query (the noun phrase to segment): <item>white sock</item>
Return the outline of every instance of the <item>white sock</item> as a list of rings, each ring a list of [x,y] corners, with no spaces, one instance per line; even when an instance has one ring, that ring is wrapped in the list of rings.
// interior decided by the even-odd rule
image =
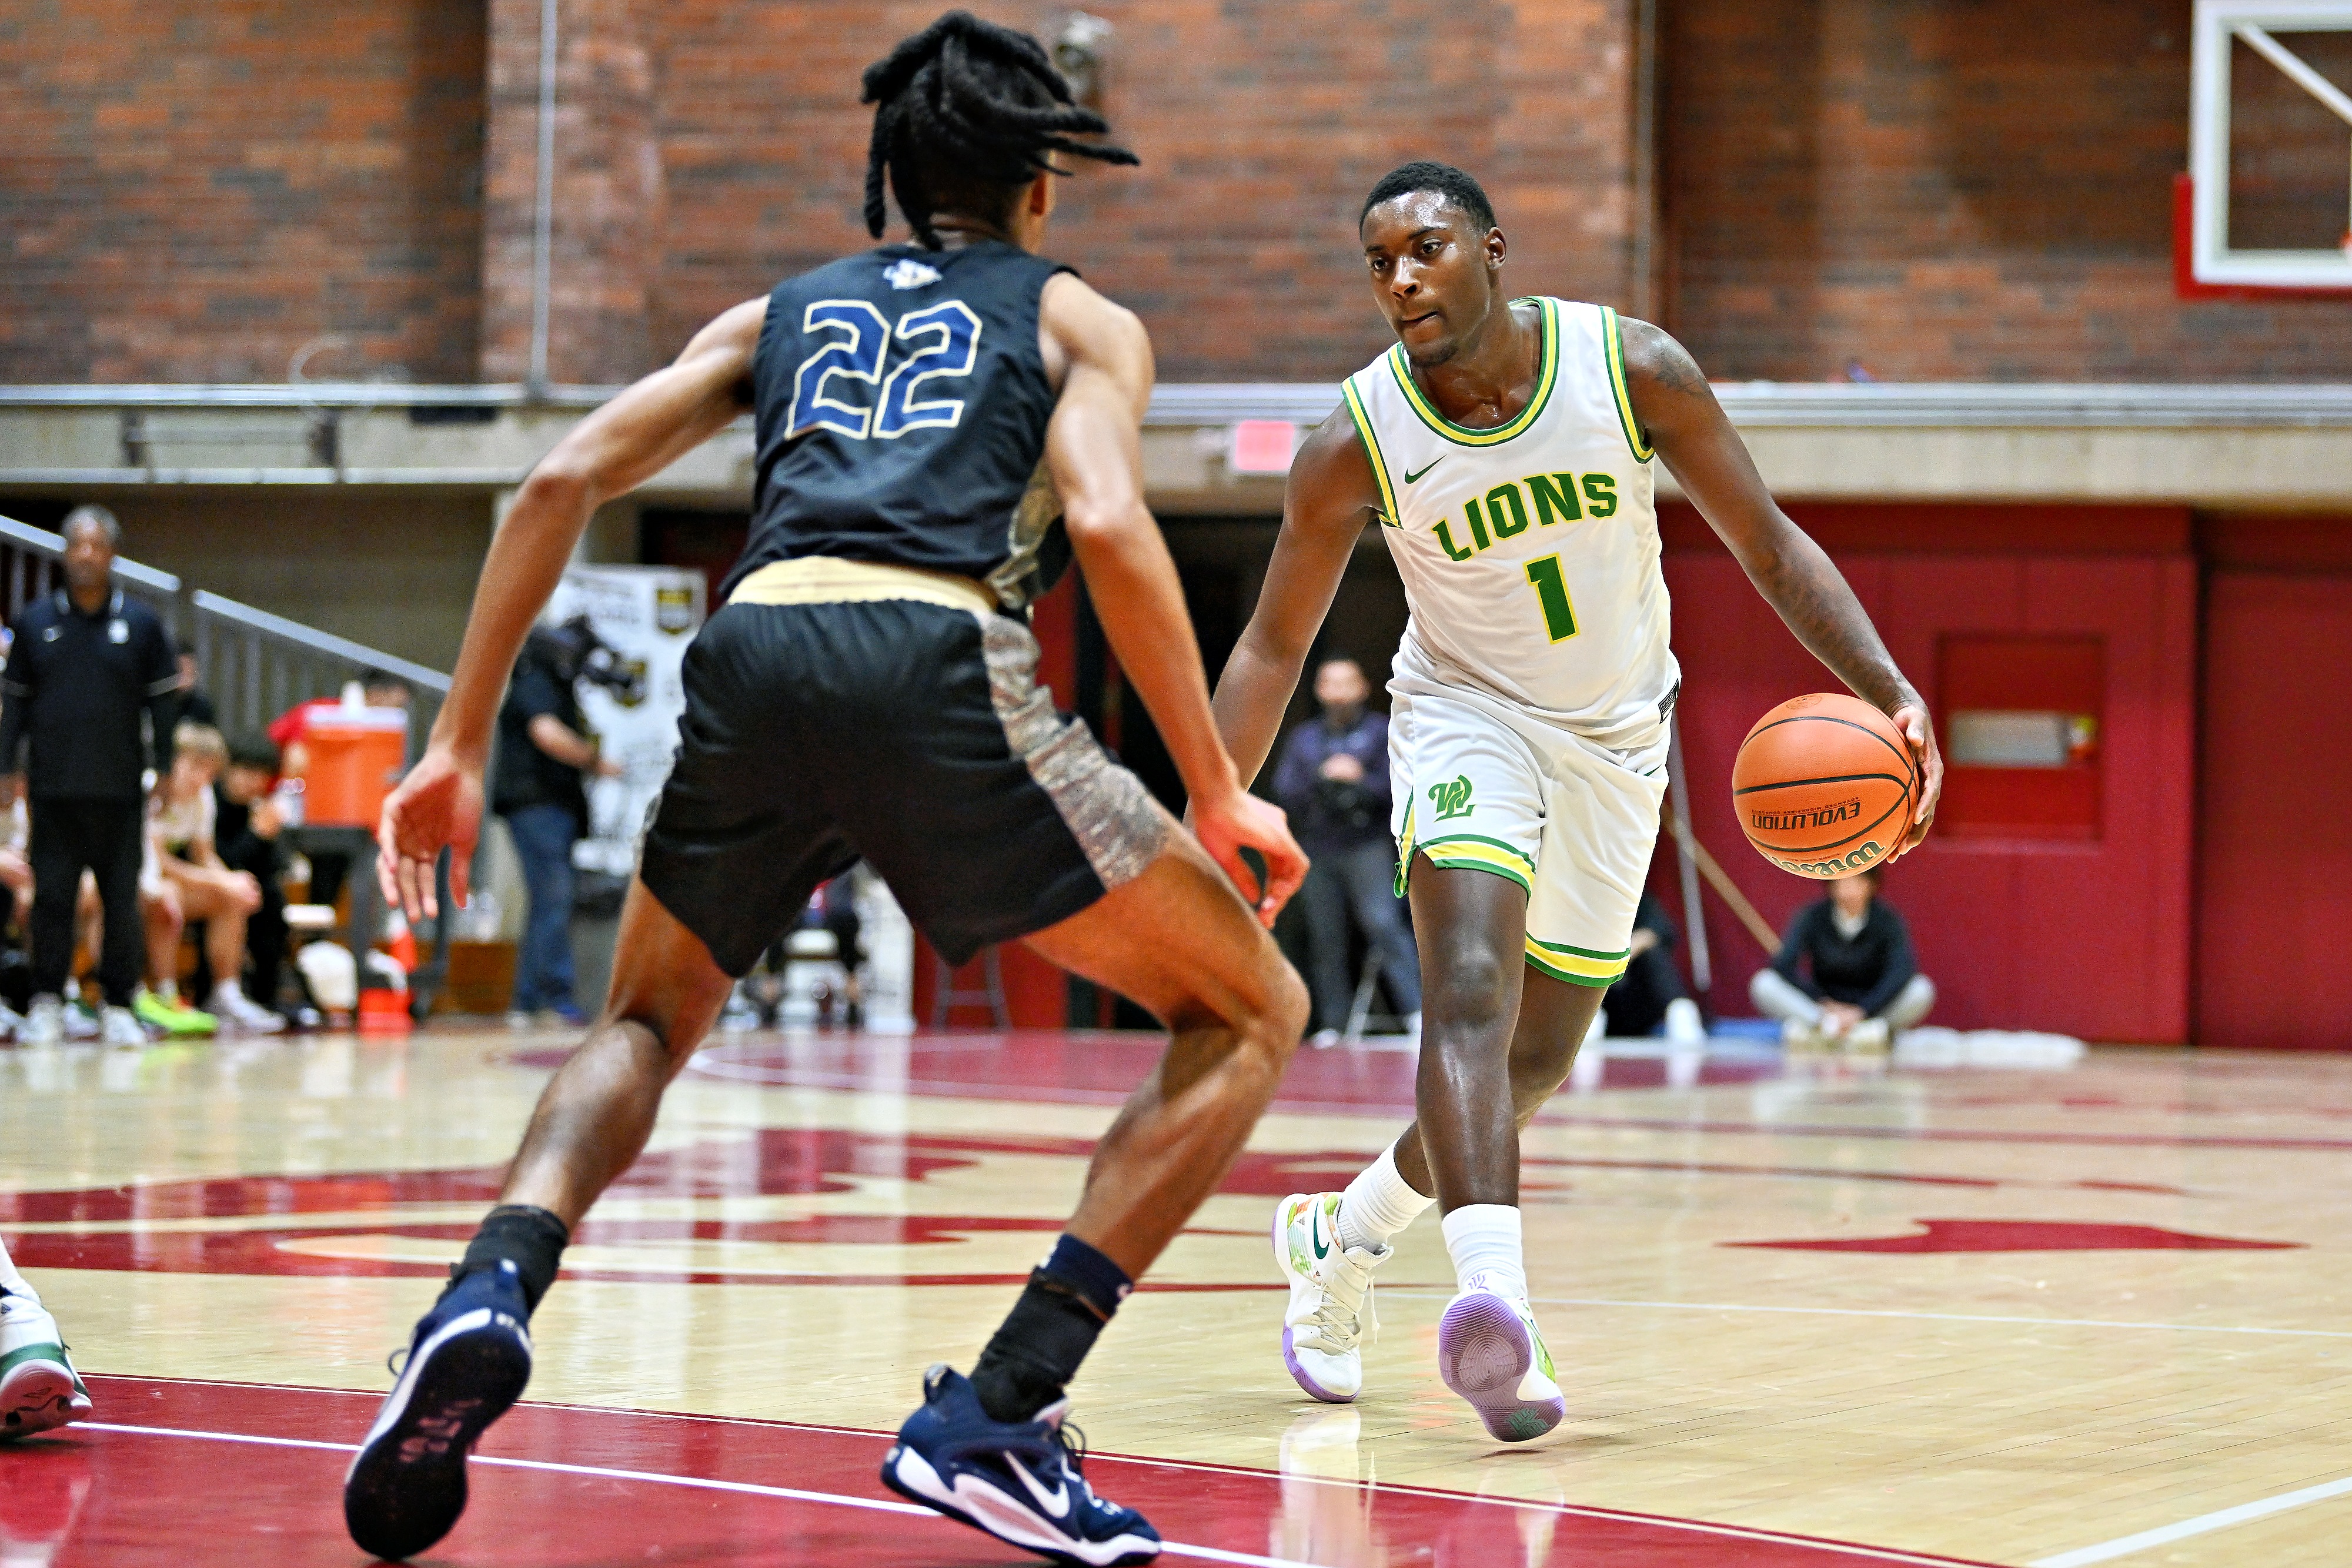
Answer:
[[[1488,1287],[1516,1301],[1524,1301],[1528,1294],[1523,1259],[1521,1210],[1512,1206],[1486,1204],[1464,1206],[1444,1216],[1443,1222],[1444,1239],[1461,1287],[1466,1289],[1473,1276],[1485,1275]]]
[[[14,1293],[37,1299],[29,1284],[18,1271],[7,1253],[5,1245],[0,1245],[0,1286],[5,1286]]]
[[[1397,1171],[1391,1145],[1346,1187],[1338,1216],[1338,1238],[1342,1249],[1381,1249],[1436,1200],[1412,1188]]]

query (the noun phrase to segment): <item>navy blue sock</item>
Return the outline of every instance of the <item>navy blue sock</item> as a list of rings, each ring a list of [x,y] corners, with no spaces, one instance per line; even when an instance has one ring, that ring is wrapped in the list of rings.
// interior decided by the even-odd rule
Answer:
[[[1026,1421],[1059,1398],[1133,1284],[1122,1269],[1095,1248],[1065,1233],[1044,1263],[1033,1271],[1019,1300],[976,1364],[971,1378],[982,1406],[992,1418],[1003,1421]]]

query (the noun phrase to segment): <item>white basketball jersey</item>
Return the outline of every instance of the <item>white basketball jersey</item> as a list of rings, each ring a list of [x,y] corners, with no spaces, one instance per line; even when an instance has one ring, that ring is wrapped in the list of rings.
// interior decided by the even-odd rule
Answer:
[[[1343,395],[1376,475],[1389,544],[1406,591],[1412,615],[1393,665],[1398,689],[1452,688],[1494,696],[1605,746],[1637,746],[1652,732],[1680,677],[1669,643],[1669,600],[1661,572],[1651,455],[1631,408],[1616,314],[1606,307],[1538,298],[1542,344],[1536,389],[1523,412],[1500,427],[1475,431],[1447,423],[1414,382],[1401,344],[1348,380]]]

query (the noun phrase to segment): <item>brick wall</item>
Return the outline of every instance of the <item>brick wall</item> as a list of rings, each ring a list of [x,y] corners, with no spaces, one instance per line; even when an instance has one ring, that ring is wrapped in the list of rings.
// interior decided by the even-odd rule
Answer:
[[[1820,379],[1855,361],[1886,379],[2332,379],[2352,351],[2352,304],[2179,302],[2170,286],[2169,178],[2185,162],[2188,0],[2108,0],[2059,10],[2014,0],[1662,0],[1660,312],[1720,375]],[[529,367],[538,34],[534,0],[264,0],[178,8],[112,0],[19,0],[0,16],[0,378],[21,381],[281,380],[296,350],[323,334],[344,335],[314,374],[403,367],[417,380],[520,379]],[[1168,380],[1328,379],[1362,363],[1384,340],[1351,252],[1354,204],[1378,173],[1409,156],[1451,157],[1488,181],[1514,244],[1513,285],[1634,307],[1631,0],[1095,0],[1113,24],[1105,110],[1147,165],[1072,180],[1052,246],[1147,318]],[[865,243],[858,214],[867,116],[855,102],[859,68],[935,13],[938,0],[564,0],[550,373],[560,382],[614,382],[671,356],[697,325],[788,273]],[[2246,237],[2309,236],[2343,219],[2341,130],[2261,61],[2240,62],[2246,124],[2276,131],[2278,146],[2242,156]],[[1045,0],[992,0],[982,11],[1045,33],[1065,12]],[[2352,71],[2352,40],[2294,39],[2324,70]]]
[[[549,373],[553,382],[604,383],[633,379],[654,364],[653,310],[663,260],[664,166],[658,134],[656,6],[648,0],[566,0],[560,9],[549,307]],[[538,0],[489,0],[489,125],[485,162],[481,378],[492,382],[524,381],[530,370],[537,170],[541,24]]]
[[[2171,176],[2186,165],[2190,5],[2184,0],[2104,0],[2064,7],[2011,0],[1664,0],[1661,133],[1668,320],[1716,377],[1822,380],[1856,361],[1882,379],[2154,381],[2340,379],[2352,350],[2352,303],[2182,303],[2173,292],[2170,235]],[[2265,65],[2242,62],[2238,76],[2262,121],[2307,141],[2298,91]],[[2334,127],[2326,174],[2330,224],[2345,217],[2341,126]],[[2311,156],[2300,151],[2273,172],[2310,183]]]
[[[483,71],[483,0],[254,0],[184,6],[139,0],[12,0],[0,14],[0,380],[39,382],[281,381],[299,348],[322,334],[345,334],[348,345],[313,359],[313,374],[359,374],[399,364],[415,380],[470,380],[475,370],[480,245],[478,193]]]
[[[1066,186],[1051,248],[1146,317],[1169,380],[1336,378],[1363,363],[1387,340],[1353,256],[1353,218],[1363,190],[1399,161],[1433,155],[1465,164],[1488,183],[1515,245],[1514,286],[1624,302],[1629,255],[1630,30],[1622,0],[1099,0],[1090,7],[1115,22],[1104,110],[1146,162],[1140,171],[1085,171]],[[789,274],[867,243],[859,215],[869,114],[856,103],[862,68],[938,13],[937,4],[680,0],[633,13],[623,0],[565,8],[598,12],[607,31],[652,44],[657,98],[658,194],[602,184],[601,203],[558,201],[558,316],[570,313],[565,289],[628,293],[618,258],[582,259],[582,224],[647,223],[659,227],[646,349],[634,350],[607,309],[590,334],[559,330],[550,367],[557,381],[612,380],[674,352],[698,324]],[[494,0],[490,373],[515,374],[510,299],[527,296],[528,206],[501,193],[529,187],[530,93],[509,87],[509,60],[536,56],[536,8],[526,0]],[[559,114],[559,167],[568,186],[583,159],[625,167],[609,142],[577,150],[572,120]],[[1065,9],[1021,3],[975,5],[996,20],[1048,32]],[[507,175],[510,147],[523,150],[520,183]]]

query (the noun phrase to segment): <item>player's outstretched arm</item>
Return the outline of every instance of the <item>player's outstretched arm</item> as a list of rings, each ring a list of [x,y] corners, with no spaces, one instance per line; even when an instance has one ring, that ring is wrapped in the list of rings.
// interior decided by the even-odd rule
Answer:
[[[1255,779],[1276,739],[1280,724],[1361,531],[1379,505],[1377,483],[1353,423],[1342,406],[1312,433],[1294,458],[1286,486],[1284,520],[1256,605],[1220,680],[1214,700],[1217,725],[1244,781]]]
[[[1684,491],[1739,561],[1749,579],[1804,645],[1858,695],[1887,713],[1907,739],[1923,779],[1913,824],[1898,853],[1916,845],[1927,832],[1939,797],[1943,767],[1927,705],[1895,664],[1850,587],[1826,554],[1776,505],[1746,448],[1690,354],[1672,336],[1647,322],[1622,321],[1625,370],[1634,412],[1652,444]]]
[[[1120,667],[1150,711],[1190,796],[1192,829],[1202,845],[1244,891],[1257,883],[1239,852],[1246,846],[1264,855],[1268,873],[1253,902],[1267,925],[1304,879],[1307,862],[1277,808],[1244,790],[1212,716],[1203,666],[1174,564],[1143,496],[1140,427],[1154,374],[1150,340],[1139,321],[1071,274],[1049,279],[1040,304],[1040,329],[1050,365],[1066,365],[1047,437],[1046,460],[1060,497],[1070,541]]]
[[[379,827],[379,873],[388,900],[396,900],[413,918],[436,913],[434,866],[442,847],[452,847],[452,894],[464,900],[467,866],[479,830],[482,773],[508,676],[528,631],[546,603],[596,507],[638,486],[729,423],[746,405],[745,386],[767,305],[761,298],[731,308],[698,332],[674,363],[639,381],[581,422],[534,466],[493,538],[481,572],[449,693],[422,758],[386,802]]]

